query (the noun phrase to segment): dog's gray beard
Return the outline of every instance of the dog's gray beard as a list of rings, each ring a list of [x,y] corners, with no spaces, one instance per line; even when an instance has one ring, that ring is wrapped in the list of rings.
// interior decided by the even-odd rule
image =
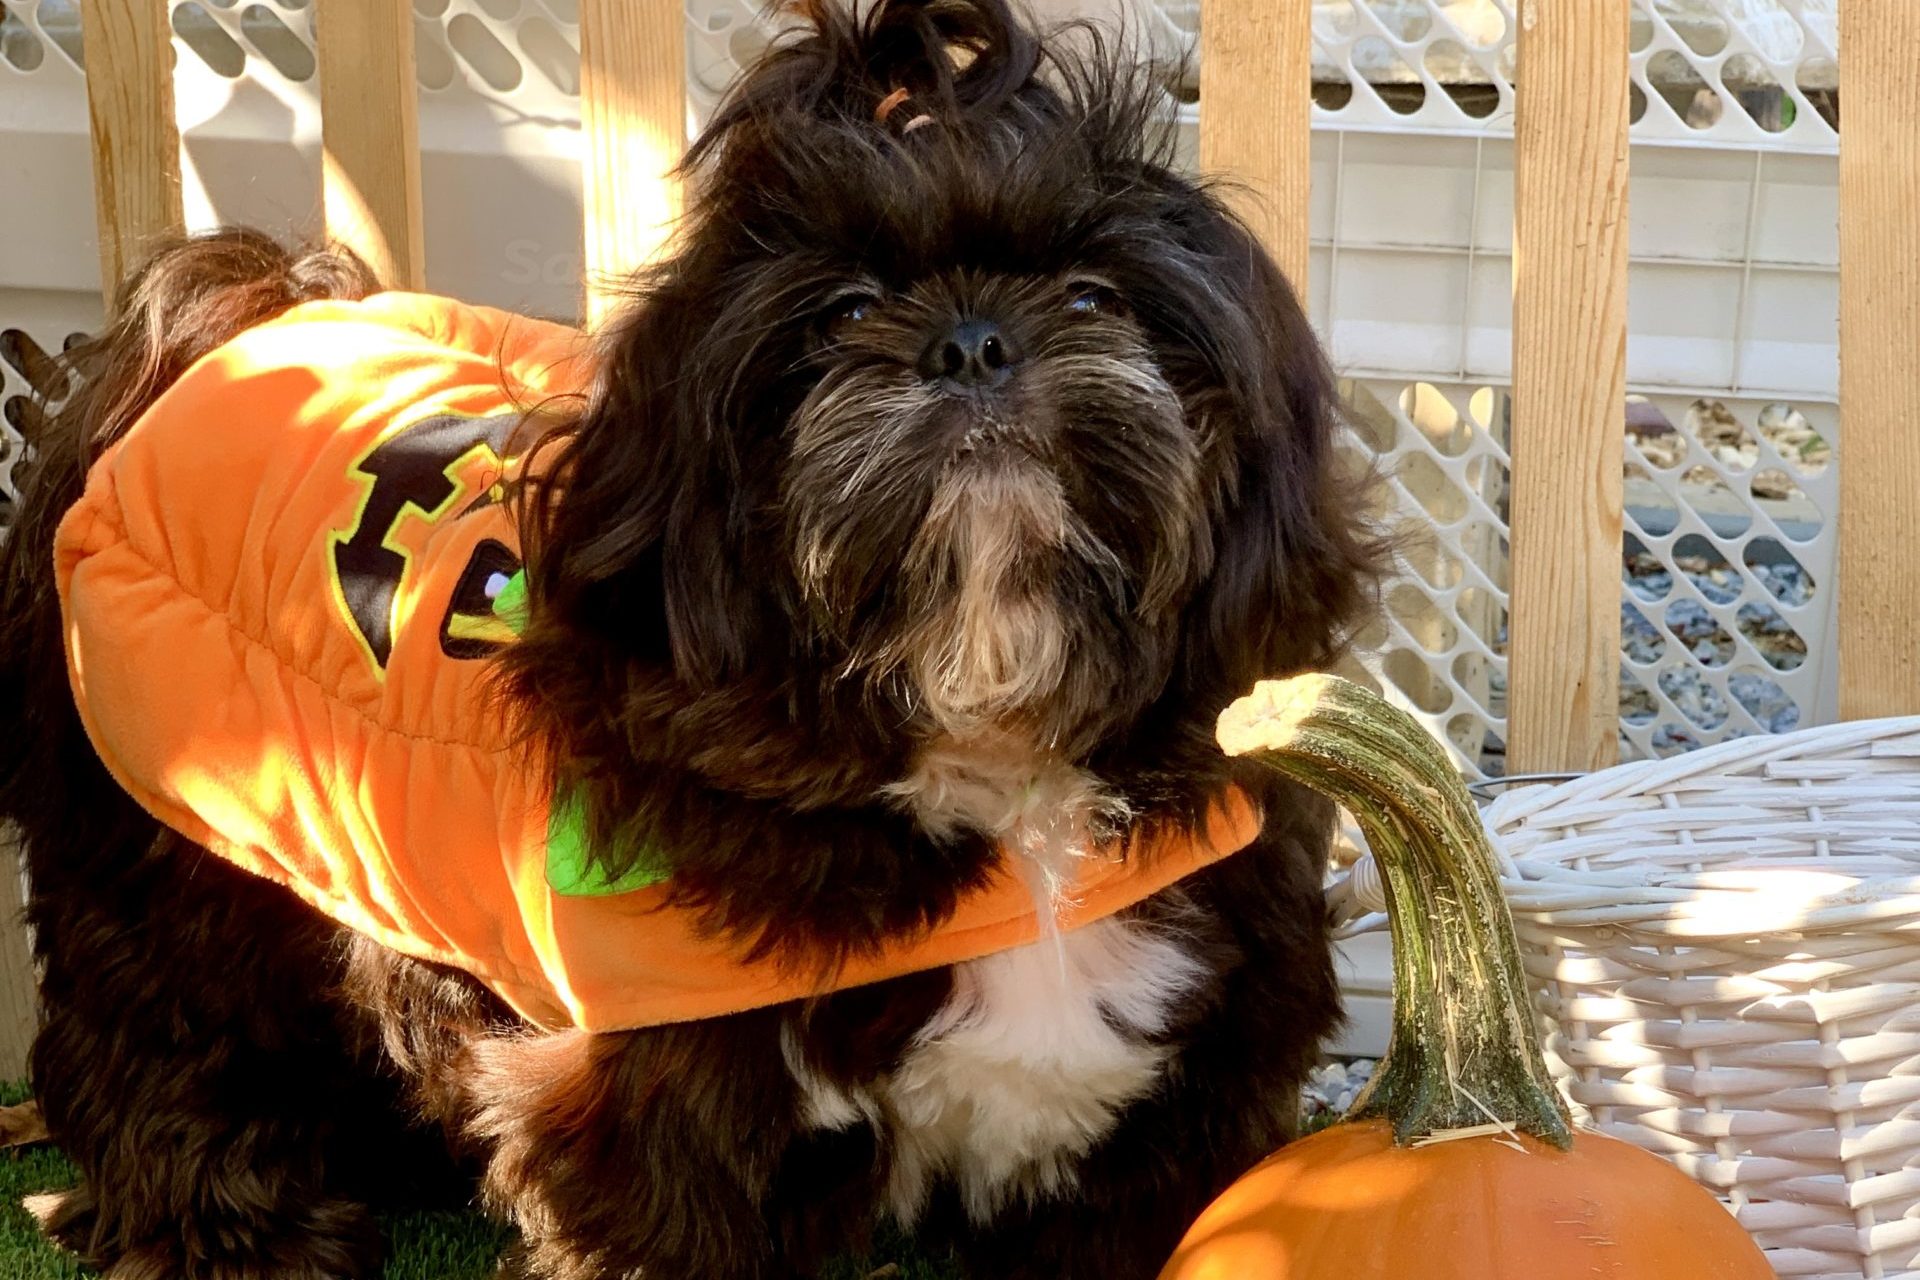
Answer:
[[[1041,466],[1021,459],[998,458],[976,462],[963,459],[941,479],[905,562],[908,600],[925,601],[925,612],[903,638],[903,664],[930,717],[948,732],[964,732],[1037,704],[1061,685],[1071,650],[1068,621],[1038,570],[1056,556],[1111,557],[1073,515],[1058,480]]]
[[[1020,444],[1020,423],[980,420],[977,439],[959,447],[924,500],[926,455],[912,447],[946,405],[945,393],[917,379],[893,382],[850,376],[827,379],[795,420],[795,454],[807,458],[808,491],[787,498],[798,519],[794,546],[799,582],[810,597],[830,611],[851,608],[875,550],[868,512],[925,500],[919,525],[898,531],[908,550],[897,568],[886,569],[908,622],[899,632],[849,654],[846,671],[898,690],[945,732],[963,734],[1013,717],[1043,726],[1046,702],[1069,675],[1075,629],[1086,621],[1064,616],[1053,586],[1062,571],[1121,595],[1125,590],[1126,567],[1076,513],[1056,472]],[[1131,404],[1142,417],[1178,425],[1182,406],[1149,360],[1068,348],[1045,357],[1052,392],[1072,404],[1089,390]],[[1166,497],[1141,512],[1141,518],[1163,522],[1161,546],[1142,588],[1141,608],[1163,609],[1185,579],[1195,551],[1184,515],[1197,499],[1196,452],[1174,448],[1141,458]]]

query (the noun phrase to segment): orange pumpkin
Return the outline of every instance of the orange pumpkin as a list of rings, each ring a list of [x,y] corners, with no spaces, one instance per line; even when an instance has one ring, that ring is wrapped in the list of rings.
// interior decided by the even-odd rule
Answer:
[[[1344,804],[1360,822],[1386,879],[1395,947],[1395,1016],[1390,1048],[1349,1119],[1280,1151],[1238,1181],[1202,1214],[1161,1274],[1161,1280],[1360,1280],[1403,1276],[1434,1280],[1773,1280],[1763,1253],[1715,1199],[1668,1163],[1620,1141],[1572,1129],[1536,1043],[1519,953],[1483,828],[1458,776],[1435,742],[1407,717],[1375,695],[1337,677],[1315,675],[1262,685],[1222,715],[1219,739],[1229,754],[1251,756]]]
[[[1412,1277],[1433,1280],[1769,1280],[1773,1274],[1745,1232],[1709,1194],[1665,1162],[1626,1143],[1589,1132],[1578,1135],[1569,1153],[1526,1135],[1516,1151],[1483,1136],[1409,1148],[1398,1146],[1386,1122],[1342,1123],[1284,1149],[1239,1180],[1198,1219],[1163,1274],[1163,1280],[1282,1280]]]

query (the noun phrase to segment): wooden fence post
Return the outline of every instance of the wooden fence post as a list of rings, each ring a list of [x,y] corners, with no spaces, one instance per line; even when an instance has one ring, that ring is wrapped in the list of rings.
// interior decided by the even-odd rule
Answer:
[[[681,210],[681,193],[674,172],[686,146],[685,39],[683,7],[671,0],[581,0],[580,9],[582,126],[585,139],[583,186],[588,318],[596,324],[617,300],[619,284],[661,251]]]
[[[327,235],[356,251],[387,287],[417,290],[425,285],[425,253],[417,121],[418,113],[412,5],[406,0],[320,0],[315,13],[323,146],[323,198]]]
[[[1304,300],[1309,268],[1309,198],[1311,174],[1311,5],[1308,0],[1233,0],[1233,4],[1218,3],[1202,18],[1200,63],[1199,164],[1206,173],[1230,175],[1244,186],[1244,194],[1236,199],[1237,212],[1250,224]]]
[[[1920,713],[1920,535],[1915,532],[1914,497],[1920,482],[1920,207],[1920,102],[1913,93],[1913,70],[1920,43],[1920,5],[1912,0],[1846,0],[1840,7],[1844,119],[1840,147],[1841,436],[1839,441],[1838,602],[1839,712],[1846,719]]]
[[[1629,0],[1522,0],[1519,6],[1514,272],[1509,739],[1508,765],[1514,772],[1597,769],[1617,756],[1628,240]]]
[[[82,0],[81,8],[103,293],[110,306],[124,277],[143,255],[143,245],[180,231],[184,225],[180,180],[179,139],[174,107],[171,36],[167,0]]]

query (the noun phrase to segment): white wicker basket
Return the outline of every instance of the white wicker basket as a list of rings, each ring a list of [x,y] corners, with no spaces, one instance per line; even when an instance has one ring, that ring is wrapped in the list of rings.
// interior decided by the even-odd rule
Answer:
[[[1511,791],[1485,810],[1545,1026],[1549,1057],[1582,1119],[1591,1126],[1665,1156],[1722,1197],[1763,1246],[1779,1275],[1795,1277],[1920,1277],[1920,717],[1852,723],[1731,742],[1675,758],[1616,767],[1566,783]],[[1384,928],[1376,872],[1364,858],[1333,896],[1350,915],[1347,934]]]

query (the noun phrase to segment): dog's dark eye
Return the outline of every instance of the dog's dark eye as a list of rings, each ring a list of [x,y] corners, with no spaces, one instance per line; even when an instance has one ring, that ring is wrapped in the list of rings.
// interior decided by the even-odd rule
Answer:
[[[1112,287],[1094,281],[1078,281],[1069,286],[1069,309],[1076,314],[1087,315],[1124,315],[1126,309],[1123,301]]]
[[[847,331],[871,318],[878,306],[878,300],[870,295],[859,294],[846,296],[836,300],[826,310],[822,327],[825,336],[830,340],[836,340],[844,336]]]

